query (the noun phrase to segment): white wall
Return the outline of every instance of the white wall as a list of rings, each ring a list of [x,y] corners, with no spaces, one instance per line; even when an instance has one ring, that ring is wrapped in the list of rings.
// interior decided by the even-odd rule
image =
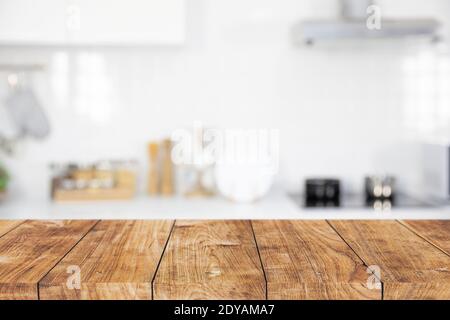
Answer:
[[[190,127],[196,119],[209,126],[240,128],[280,128],[281,138],[280,171],[277,184],[284,189],[299,190],[303,178],[316,175],[333,175],[344,179],[347,191],[359,190],[364,174],[409,167],[404,176],[398,177],[404,182],[418,179],[420,163],[413,153],[396,155],[401,149],[396,146],[413,144],[419,139],[435,134],[434,122],[444,117],[439,128],[440,134],[448,134],[449,117],[447,101],[450,70],[437,78],[436,71],[425,66],[445,64],[448,59],[427,45],[419,46],[414,43],[380,43],[373,45],[319,45],[314,48],[294,47],[288,35],[292,24],[303,18],[334,17],[337,13],[337,2],[333,0],[188,0],[188,38],[186,46],[174,48],[87,48],[75,50],[32,48],[0,48],[0,63],[29,62],[48,64],[46,72],[33,75],[31,80],[52,121],[53,133],[49,139],[40,143],[26,142],[14,158],[1,157],[13,173],[13,192],[20,198],[45,198],[48,194],[48,162],[121,157],[140,159],[144,173],[146,158],[146,141],[165,136],[178,127]],[[383,1],[383,10],[409,16],[432,15],[447,16],[450,10],[447,0],[417,1]],[[428,117],[431,127],[420,122],[424,114]],[[0,84],[0,98],[6,94],[5,85]],[[420,62],[425,68],[415,68]],[[416,90],[425,86],[428,90]]]

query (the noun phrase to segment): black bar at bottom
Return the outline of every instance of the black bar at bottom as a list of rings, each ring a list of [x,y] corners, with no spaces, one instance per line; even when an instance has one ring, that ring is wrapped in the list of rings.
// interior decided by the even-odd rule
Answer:
[[[16,318],[21,315],[29,317],[38,315],[57,319],[78,318],[83,319],[94,316],[103,317],[112,315],[116,318],[127,320],[136,319],[224,319],[313,319],[322,316],[354,317],[360,319],[378,317],[382,319],[389,313],[394,311],[400,316],[423,316],[428,317],[440,314],[446,314],[450,307],[450,301],[0,301],[0,312],[7,318],[8,313]]]

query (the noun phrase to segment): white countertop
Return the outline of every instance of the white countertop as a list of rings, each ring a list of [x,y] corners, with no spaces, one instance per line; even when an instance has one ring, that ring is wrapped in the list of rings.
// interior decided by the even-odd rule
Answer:
[[[280,192],[279,194],[273,194],[258,202],[251,204],[236,204],[219,197],[208,199],[188,199],[180,196],[167,198],[151,198],[142,196],[129,201],[103,201],[84,203],[54,203],[48,200],[21,200],[10,200],[0,203],[0,219],[450,219],[450,207],[428,208],[396,209],[389,211],[376,211],[372,209],[360,208],[346,208],[308,209],[299,207],[290,197]]]

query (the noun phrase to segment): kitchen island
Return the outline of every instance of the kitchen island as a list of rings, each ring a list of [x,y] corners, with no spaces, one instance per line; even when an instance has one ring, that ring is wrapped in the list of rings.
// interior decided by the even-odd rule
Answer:
[[[450,221],[444,220],[187,220],[1,220],[0,225],[0,299],[259,299],[450,299]]]

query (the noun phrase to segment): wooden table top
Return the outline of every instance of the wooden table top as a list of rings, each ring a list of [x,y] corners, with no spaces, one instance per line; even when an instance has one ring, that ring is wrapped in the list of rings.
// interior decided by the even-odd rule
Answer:
[[[258,221],[236,220],[192,220],[180,221],[128,220],[124,221],[110,220],[67,220],[53,221],[29,220],[25,221],[0,221],[0,299],[265,299],[450,299],[450,221],[366,221],[362,220],[334,221],[276,220]]]

